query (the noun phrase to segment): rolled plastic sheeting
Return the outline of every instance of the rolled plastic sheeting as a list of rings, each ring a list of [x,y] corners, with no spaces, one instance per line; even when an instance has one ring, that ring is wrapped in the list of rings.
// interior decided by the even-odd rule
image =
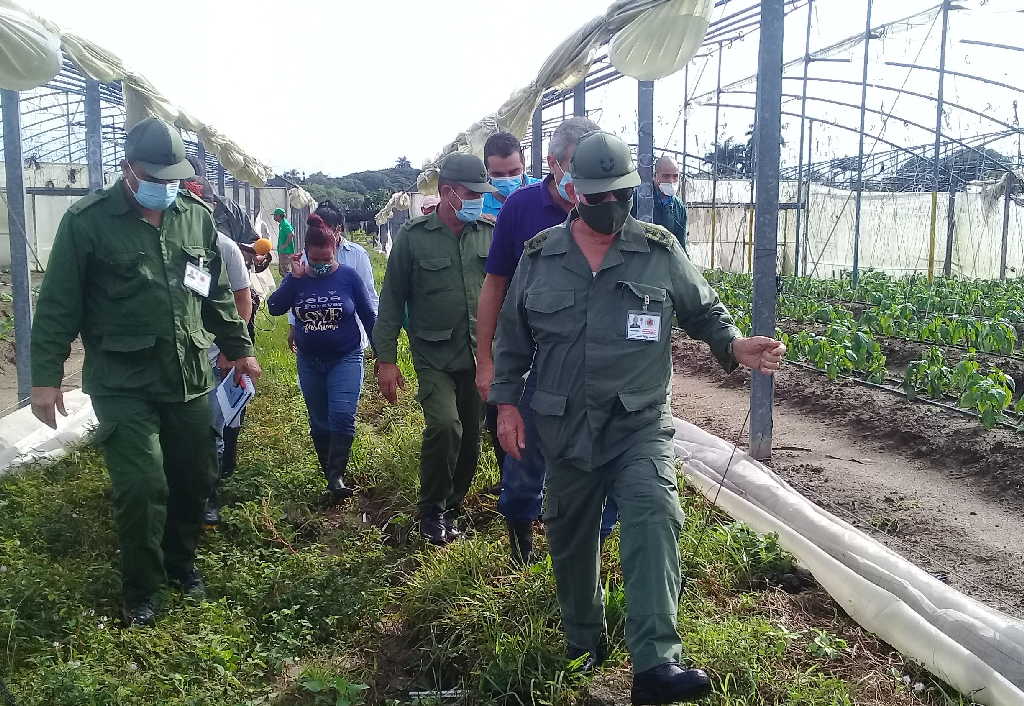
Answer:
[[[0,0],[0,88],[19,91],[36,87],[49,81],[59,72],[61,64],[60,36],[56,31],[12,2]]]
[[[612,65],[622,73],[642,81],[651,81],[666,77],[680,70],[690,61],[701,45],[710,21],[710,16],[713,4],[712,0],[671,0],[665,4],[648,11],[617,33],[611,42],[608,55]]]
[[[65,454],[68,448],[84,441],[97,422],[89,397],[80,390],[71,390],[62,394],[68,417],[57,414],[57,430],[52,429],[38,421],[32,414],[30,407],[25,407],[5,416],[0,424],[0,477],[20,465],[39,460],[53,460]]]
[[[675,442],[676,454],[685,461],[685,474],[692,484],[734,518],[763,533],[777,533],[781,544],[801,562],[856,622],[978,703],[994,706],[1019,706],[1024,703],[1024,624],[949,587],[861,531],[806,499],[776,474],[729,443],[677,418]]]

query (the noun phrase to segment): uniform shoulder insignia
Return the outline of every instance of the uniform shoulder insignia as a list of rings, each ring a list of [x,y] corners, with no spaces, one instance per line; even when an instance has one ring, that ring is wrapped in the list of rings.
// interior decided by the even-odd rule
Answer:
[[[675,236],[668,230],[662,226],[653,223],[641,222],[645,237],[648,239],[670,248],[672,244],[677,242]]]
[[[194,202],[200,204],[210,212],[214,212],[214,207],[195,194],[190,190],[186,188],[179,189],[179,193],[188,200],[189,199]]]
[[[550,235],[550,231],[545,230],[526,241],[524,245],[524,254],[531,255],[539,251],[543,248],[545,242]]]
[[[107,198],[107,193],[105,189],[88,194],[74,203],[67,209],[69,213],[77,214],[102,201]]]

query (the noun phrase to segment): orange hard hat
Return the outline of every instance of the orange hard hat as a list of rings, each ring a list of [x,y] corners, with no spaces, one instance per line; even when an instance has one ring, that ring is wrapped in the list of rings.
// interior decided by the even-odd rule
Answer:
[[[256,253],[261,256],[268,254],[272,250],[272,245],[270,240],[266,238],[258,238],[253,244],[253,248]]]

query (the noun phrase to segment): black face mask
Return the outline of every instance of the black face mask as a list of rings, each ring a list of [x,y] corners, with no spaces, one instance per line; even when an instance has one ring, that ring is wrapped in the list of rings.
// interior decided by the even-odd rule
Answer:
[[[617,234],[623,227],[629,215],[632,204],[632,197],[624,201],[609,201],[594,205],[579,202],[576,207],[580,216],[586,224],[596,232],[604,234]]]

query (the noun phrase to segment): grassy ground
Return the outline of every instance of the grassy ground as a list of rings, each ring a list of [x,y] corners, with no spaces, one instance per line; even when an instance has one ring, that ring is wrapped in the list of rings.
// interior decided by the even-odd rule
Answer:
[[[353,476],[363,493],[347,508],[322,514],[313,508],[323,483],[314,466],[292,355],[285,346],[286,322],[261,319],[259,350],[265,373],[241,438],[239,470],[225,485],[224,525],[204,537],[198,558],[211,598],[202,604],[167,593],[157,628],[124,630],[118,626],[117,550],[109,511],[109,486],[100,453],[87,446],[57,463],[31,469],[0,481],[0,674],[21,705],[154,704],[402,704],[416,701],[409,692],[464,689],[463,702],[522,704],[626,704],[629,679],[622,624],[625,607],[614,534],[606,548],[607,602],[614,653],[607,667],[591,680],[566,673],[550,564],[544,562],[520,571],[511,565],[494,499],[478,492],[498,480],[492,455],[486,453],[468,508],[474,531],[469,539],[442,549],[424,546],[412,532],[421,416],[410,388],[396,408],[383,404],[369,376],[361,408]],[[774,586],[793,566],[772,538],[762,538],[712,510],[700,497],[685,491],[686,525],[681,544],[687,588],[681,603],[680,628],[688,657],[714,675],[716,705],[958,704],[965,703],[855,627],[818,588],[792,596]],[[407,350],[401,366],[414,387]]]

